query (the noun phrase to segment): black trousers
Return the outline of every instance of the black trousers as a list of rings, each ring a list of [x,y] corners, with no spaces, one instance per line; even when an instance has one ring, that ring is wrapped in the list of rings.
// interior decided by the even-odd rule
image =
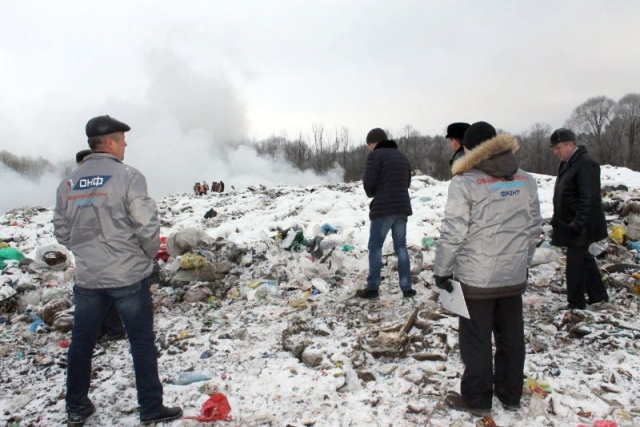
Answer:
[[[608,300],[608,295],[604,285],[594,257],[588,251],[588,246],[571,246],[567,247],[566,270],[567,298],[570,308],[577,308],[582,309],[586,307],[585,290],[589,298],[589,302],[593,303]]]
[[[471,319],[459,317],[459,341],[461,356],[465,366],[461,384],[461,394],[465,402],[470,406],[476,408],[490,409],[492,405],[493,391],[503,403],[510,405],[518,405],[523,393],[525,350],[522,296],[478,300],[466,300]],[[492,332],[495,339],[496,351],[492,355]]]

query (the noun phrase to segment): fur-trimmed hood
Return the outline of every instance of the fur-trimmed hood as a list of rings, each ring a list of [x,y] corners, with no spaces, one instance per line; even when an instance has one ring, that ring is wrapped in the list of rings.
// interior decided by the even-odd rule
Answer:
[[[520,147],[516,138],[509,134],[500,134],[486,141],[476,147],[464,156],[453,163],[452,170],[452,175],[460,175],[474,168],[482,171],[493,177],[501,178],[509,180],[513,179],[513,175],[517,172],[518,166],[514,154]]]

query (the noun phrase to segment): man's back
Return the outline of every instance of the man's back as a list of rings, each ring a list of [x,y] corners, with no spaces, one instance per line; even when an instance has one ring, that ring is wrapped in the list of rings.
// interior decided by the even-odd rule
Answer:
[[[378,144],[374,150],[368,156],[366,169],[363,181],[363,185],[367,196],[374,198],[370,207],[370,218],[382,217],[392,215],[411,215],[412,211],[408,189],[411,181],[411,173],[410,164],[406,156],[397,149],[397,144],[393,141],[385,141]]]
[[[147,194],[146,182],[143,176],[135,169],[125,165],[114,156],[106,153],[94,153],[86,158],[83,164],[71,173],[58,188],[56,209],[54,215],[54,231],[57,238],[75,254],[77,266],[76,283],[79,287],[96,288],[106,288],[127,286],[143,279],[151,273],[153,257],[159,247],[159,224],[156,204]]]
[[[448,276],[455,265],[455,276],[462,282],[474,288],[465,290],[467,296],[494,293],[503,295],[521,291],[513,286],[525,283],[527,265],[533,255],[541,224],[536,182],[531,175],[518,168],[513,153],[518,147],[517,140],[511,136],[502,134],[488,140],[454,164],[453,172],[457,175],[451,180],[447,204],[441,228],[440,244],[436,252],[437,265],[433,272],[439,276]],[[499,288],[514,287],[510,290]]]

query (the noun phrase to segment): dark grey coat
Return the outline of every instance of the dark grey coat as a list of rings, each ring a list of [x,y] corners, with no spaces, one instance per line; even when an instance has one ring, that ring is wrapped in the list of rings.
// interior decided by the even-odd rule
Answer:
[[[376,148],[368,155],[363,184],[366,195],[371,198],[369,218],[371,219],[394,215],[412,215],[412,209],[408,190],[411,182],[411,170],[409,162],[406,156],[398,150],[397,144],[393,141],[384,141],[377,144]]]

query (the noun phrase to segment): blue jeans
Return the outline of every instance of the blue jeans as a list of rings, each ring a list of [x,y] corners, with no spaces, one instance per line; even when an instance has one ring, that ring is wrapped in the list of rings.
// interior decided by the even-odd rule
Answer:
[[[153,306],[147,279],[127,287],[93,290],[74,286],[75,306],[74,322],[71,345],[68,352],[67,383],[66,403],[67,411],[84,414],[91,405],[88,394],[90,384],[92,355],[99,330],[113,303],[121,316],[131,346],[141,417],[152,417],[161,413],[163,408],[162,403],[163,390],[159,379],[157,361],[157,351],[154,344],[155,338],[153,330]]]
[[[99,331],[98,337],[102,336],[111,337],[121,335],[125,333],[124,326],[116,308],[114,303],[112,304],[102,325]]]
[[[403,291],[411,290],[410,261],[406,243],[406,233],[407,215],[394,215],[385,217],[371,219],[370,234],[368,245],[369,257],[369,274],[367,278],[367,288],[371,290],[378,290],[380,285],[382,264],[382,248],[389,230],[391,230],[394,247],[395,252],[398,258],[398,269],[400,286]]]

